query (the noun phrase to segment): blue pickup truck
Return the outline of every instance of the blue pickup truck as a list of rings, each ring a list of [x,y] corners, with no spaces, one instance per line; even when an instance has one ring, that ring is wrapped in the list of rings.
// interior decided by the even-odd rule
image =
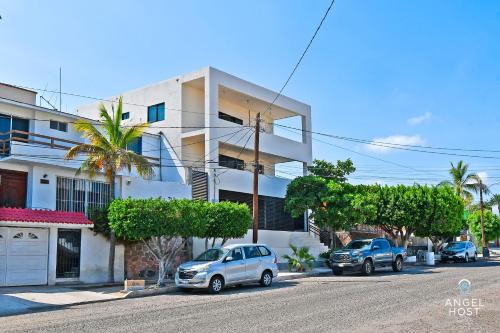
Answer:
[[[342,275],[345,270],[358,271],[365,275],[369,275],[374,272],[376,267],[384,267],[391,266],[395,272],[400,272],[403,268],[403,263],[406,257],[406,250],[401,247],[395,247],[391,240],[384,238],[375,238],[371,239],[353,240],[340,250],[333,252],[330,258],[334,275]]]

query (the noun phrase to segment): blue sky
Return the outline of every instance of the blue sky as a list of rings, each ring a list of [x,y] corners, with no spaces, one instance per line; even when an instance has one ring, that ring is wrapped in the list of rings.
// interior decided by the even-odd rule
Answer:
[[[377,138],[394,142],[437,146],[499,150],[500,96],[500,1],[355,1],[339,0],[334,6],[321,31],[284,94],[312,105],[314,131],[371,140]],[[58,90],[58,69],[63,67],[63,90],[101,98],[210,65],[274,90],[280,88],[309,39],[330,1],[260,1],[253,1],[44,1],[0,1],[0,82]],[[448,161],[458,161],[460,157],[391,150],[377,150],[358,144],[317,136],[321,140],[358,152],[351,152],[316,141],[313,156],[330,160],[352,158],[359,170],[353,178],[355,182],[383,181],[390,184],[420,182],[434,183],[447,176]],[[500,181],[500,153],[476,153],[499,157],[495,159],[464,158],[474,170],[487,175],[490,183]],[[69,111],[88,100],[63,97],[63,108]],[[500,192],[500,186],[492,188]]]

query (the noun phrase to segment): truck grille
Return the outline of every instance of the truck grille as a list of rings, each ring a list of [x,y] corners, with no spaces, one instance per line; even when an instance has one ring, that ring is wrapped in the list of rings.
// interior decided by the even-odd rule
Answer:
[[[348,254],[336,254],[334,255],[334,259],[335,261],[344,262],[349,262],[350,260],[350,258]]]
[[[182,279],[192,279],[197,273],[197,271],[186,271],[180,270],[179,273],[179,278]]]

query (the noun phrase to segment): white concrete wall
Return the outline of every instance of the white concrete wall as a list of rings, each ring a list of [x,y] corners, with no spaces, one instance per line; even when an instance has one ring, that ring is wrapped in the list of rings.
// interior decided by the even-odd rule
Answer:
[[[109,243],[107,238],[99,234],[94,234],[94,232],[87,228],[82,229],[81,257],[80,268],[80,281],[84,283],[99,283],[107,281],[107,276],[109,252]],[[124,280],[124,255],[125,247],[121,244],[117,244],[115,248],[115,263],[114,268],[115,282],[120,282]]]
[[[268,245],[277,253],[279,262],[285,262],[282,255],[289,255],[292,253],[289,245],[291,243],[298,247],[307,246],[310,252],[313,256],[318,257],[320,253],[327,251],[328,248],[307,232],[293,232],[283,231],[263,230],[259,230],[258,237],[258,243]],[[247,233],[244,237],[237,239],[231,239],[227,241],[225,245],[236,244],[251,244],[252,242],[253,231],[249,229]],[[195,257],[205,251],[205,239],[194,238],[193,241],[193,256]],[[215,245],[220,246],[220,240]]]
[[[150,181],[139,178],[130,178],[130,184],[128,178],[124,177],[122,180],[122,197],[125,198],[129,197],[136,198],[156,198],[161,197],[166,199],[171,198],[184,198],[191,199],[191,186],[173,182]]]
[[[224,170],[217,170],[216,174],[219,181],[217,186],[219,190],[224,190],[235,191],[245,193],[253,193],[253,173],[246,171],[237,170],[228,168]],[[259,194],[262,195],[274,197],[284,198],[286,193],[286,189],[291,180],[289,179],[277,177],[271,177],[264,175],[259,175]]]

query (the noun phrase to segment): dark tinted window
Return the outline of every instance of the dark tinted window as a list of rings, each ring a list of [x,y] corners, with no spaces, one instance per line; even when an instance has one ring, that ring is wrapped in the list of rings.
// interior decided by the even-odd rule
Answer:
[[[243,260],[243,256],[242,249],[240,248],[236,248],[232,250],[230,255],[233,259],[234,260]]]
[[[154,122],[161,121],[165,119],[165,103],[161,103],[156,105],[150,106],[148,108],[148,121],[149,123]]]
[[[260,252],[261,255],[263,256],[267,256],[271,255],[271,253],[267,248],[263,246],[259,246],[258,248]]]
[[[141,137],[133,139],[127,146],[127,149],[134,152],[138,154],[142,154],[142,137]]]
[[[244,247],[245,257],[248,259],[258,257],[260,257],[260,253],[256,246],[247,246],[249,247]]]
[[[220,154],[219,157],[219,165],[224,167],[242,170],[244,169],[245,164],[243,160],[224,155]]]
[[[54,120],[50,120],[50,128],[55,130],[64,131],[62,132],[67,132],[67,123],[63,122],[55,121]]]
[[[130,113],[128,112],[124,112],[126,113],[122,113],[122,120],[124,120],[129,119],[130,115]]]
[[[222,112],[219,112],[219,118],[227,121],[235,123],[241,125],[243,125],[243,120],[230,115]]]

